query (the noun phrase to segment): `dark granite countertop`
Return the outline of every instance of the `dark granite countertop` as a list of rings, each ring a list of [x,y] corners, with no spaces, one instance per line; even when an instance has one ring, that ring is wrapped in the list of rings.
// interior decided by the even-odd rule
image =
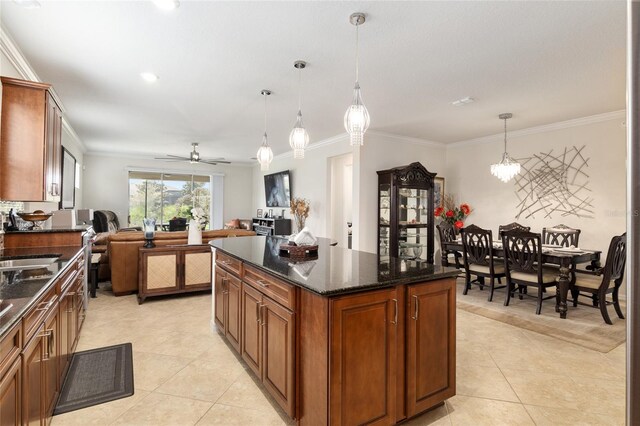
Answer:
[[[47,229],[28,230],[10,231],[6,231],[4,232],[14,234],[19,233],[44,233],[75,232],[83,232],[91,228],[91,225],[78,225],[74,227],[54,227]]]
[[[459,271],[455,269],[411,260],[403,260],[393,257],[381,263],[376,254],[330,246],[331,240],[320,238],[318,242],[319,247],[317,259],[303,262],[295,262],[278,255],[280,243],[286,242],[285,238],[256,236],[218,239],[209,242],[212,246],[227,254],[294,284],[324,296],[350,293],[402,284],[421,282],[456,276]]]
[[[52,282],[57,278],[70,261],[83,251],[83,247],[44,247],[42,248],[20,248],[6,249],[1,252],[0,260],[40,257],[59,256],[57,260],[47,267],[38,269],[10,271],[0,271],[0,298],[2,302],[0,306],[0,311],[8,306],[13,305],[0,319],[0,339],[21,319],[24,314],[47,289]]]

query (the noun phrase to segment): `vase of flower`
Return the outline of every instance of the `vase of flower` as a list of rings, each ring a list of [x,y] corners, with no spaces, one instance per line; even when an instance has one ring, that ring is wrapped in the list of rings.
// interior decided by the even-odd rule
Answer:
[[[188,239],[188,245],[202,244],[202,227],[206,224],[207,220],[206,215],[203,209],[199,207],[195,207],[191,209],[192,218],[189,222]]]
[[[306,219],[309,214],[310,204],[308,200],[303,198],[293,198],[290,203],[290,212],[291,212],[296,224],[297,232],[300,232],[305,226]]]
[[[473,212],[468,204],[464,203],[457,205],[454,204],[453,197],[449,195],[445,195],[443,198],[443,206],[437,207],[434,211],[434,216],[441,219],[444,222],[449,223],[453,228],[456,236],[464,226],[464,219]]]

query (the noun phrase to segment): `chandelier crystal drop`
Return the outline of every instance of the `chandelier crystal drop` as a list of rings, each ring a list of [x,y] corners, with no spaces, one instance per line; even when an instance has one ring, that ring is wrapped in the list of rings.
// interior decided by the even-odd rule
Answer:
[[[271,93],[271,91],[265,89],[260,92],[264,97],[264,101],[265,105],[264,110],[264,132],[261,146],[257,152],[257,159],[261,167],[261,171],[269,171],[269,166],[273,159],[273,153],[271,148],[268,143],[267,132],[267,98]]]
[[[511,158],[507,152],[507,119],[512,118],[512,114],[510,113],[499,114],[500,119],[504,120],[504,151],[502,159],[499,163],[491,165],[491,174],[499,179],[503,182],[509,182],[514,177],[520,173],[521,167],[520,163]]]
[[[344,122],[345,128],[350,137],[350,144],[353,146],[361,146],[364,142],[364,135],[368,128],[370,123],[370,116],[363,102],[359,82],[359,34],[358,30],[360,25],[364,24],[365,20],[365,15],[361,13],[355,13],[350,16],[350,22],[356,26],[356,80],[354,88],[352,104],[348,108],[344,117]]]
[[[295,124],[289,136],[289,143],[294,152],[294,159],[303,159],[305,151],[309,143],[309,135],[303,125],[301,107],[301,94],[302,90],[301,77],[301,70],[306,67],[306,62],[302,61],[296,61],[293,66],[299,70],[299,107]]]

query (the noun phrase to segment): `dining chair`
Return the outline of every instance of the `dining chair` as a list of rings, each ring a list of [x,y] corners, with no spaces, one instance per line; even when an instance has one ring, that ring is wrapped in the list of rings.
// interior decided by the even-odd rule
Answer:
[[[489,292],[488,301],[492,301],[495,289],[505,288],[506,285],[495,287],[495,280],[505,276],[504,264],[495,260],[493,252],[493,244],[492,231],[483,229],[475,225],[470,225],[461,230],[465,276],[465,287],[463,293],[465,296],[473,283],[477,283],[483,290],[485,283],[485,278],[489,278]],[[471,275],[475,275],[477,279],[471,282]]]
[[[578,297],[584,292],[593,298],[593,307],[599,307],[605,323],[611,325],[612,323],[607,310],[607,304],[613,304],[617,314],[620,319],[624,319],[618,298],[619,289],[622,283],[626,264],[626,233],[613,237],[610,243],[606,259],[605,266],[594,271],[587,271],[577,270],[575,283],[571,287],[574,307],[578,305]],[[607,302],[606,297],[610,292],[612,295],[612,302]]]
[[[555,298],[555,294],[543,298],[546,288],[557,286],[558,270],[542,264],[542,251],[541,234],[518,230],[504,231],[502,236],[504,263],[507,285],[507,292],[504,305],[508,306],[511,298],[515,292],[516,286],[520,293],[519,298],[523,298],[522,291],[530,286],[538,288],[536,315],[540,314],[543,300]]]
[[[522,225],[516,222],[512,222],[512,223],[505,225],[499,225],[499,232],[498,232],[500,237],[502,236],[503,232],[516,230],[528,232],[530,231],[530,227]]]
[[[461,269],[462,267],[460,260],[462,255],[459,251],[455,250],[449,250],[443,248],[443,243],[447,243],[455,241],[457,237],[454,228],[451,224],[446,222],[442,222],[436,226],[440,240],[440,244],[442,253],[442,266],[446,266],[446,260],[449,256],[453,256],[455,265],[456,268]]]
[[[580,229],[571,228],[565,225],[561,224],[550,228],[543,228],[542,235],[542,244],[558,245],[563,247],[567,247],[571,246],[578,247],[578,244],[581,231]]]

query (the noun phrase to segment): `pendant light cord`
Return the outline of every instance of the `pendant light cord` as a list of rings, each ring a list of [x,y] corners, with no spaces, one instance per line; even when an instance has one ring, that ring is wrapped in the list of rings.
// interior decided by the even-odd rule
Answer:
[[[264,132],[266,136],[267,130],[267,94],[265,93],[263,94],[264,98]]]
[[[301,78],[302,72],[302,68],[300,68],[298,69],[299,73],[299,111],[301,111],[301,99],[302,87]]]
[[[358,83],[359,79],[359,24],[356,24],[356,83]]]
[[[507,150],[507,120],[505,117],[504,122],[504,151],[506,154]]]

